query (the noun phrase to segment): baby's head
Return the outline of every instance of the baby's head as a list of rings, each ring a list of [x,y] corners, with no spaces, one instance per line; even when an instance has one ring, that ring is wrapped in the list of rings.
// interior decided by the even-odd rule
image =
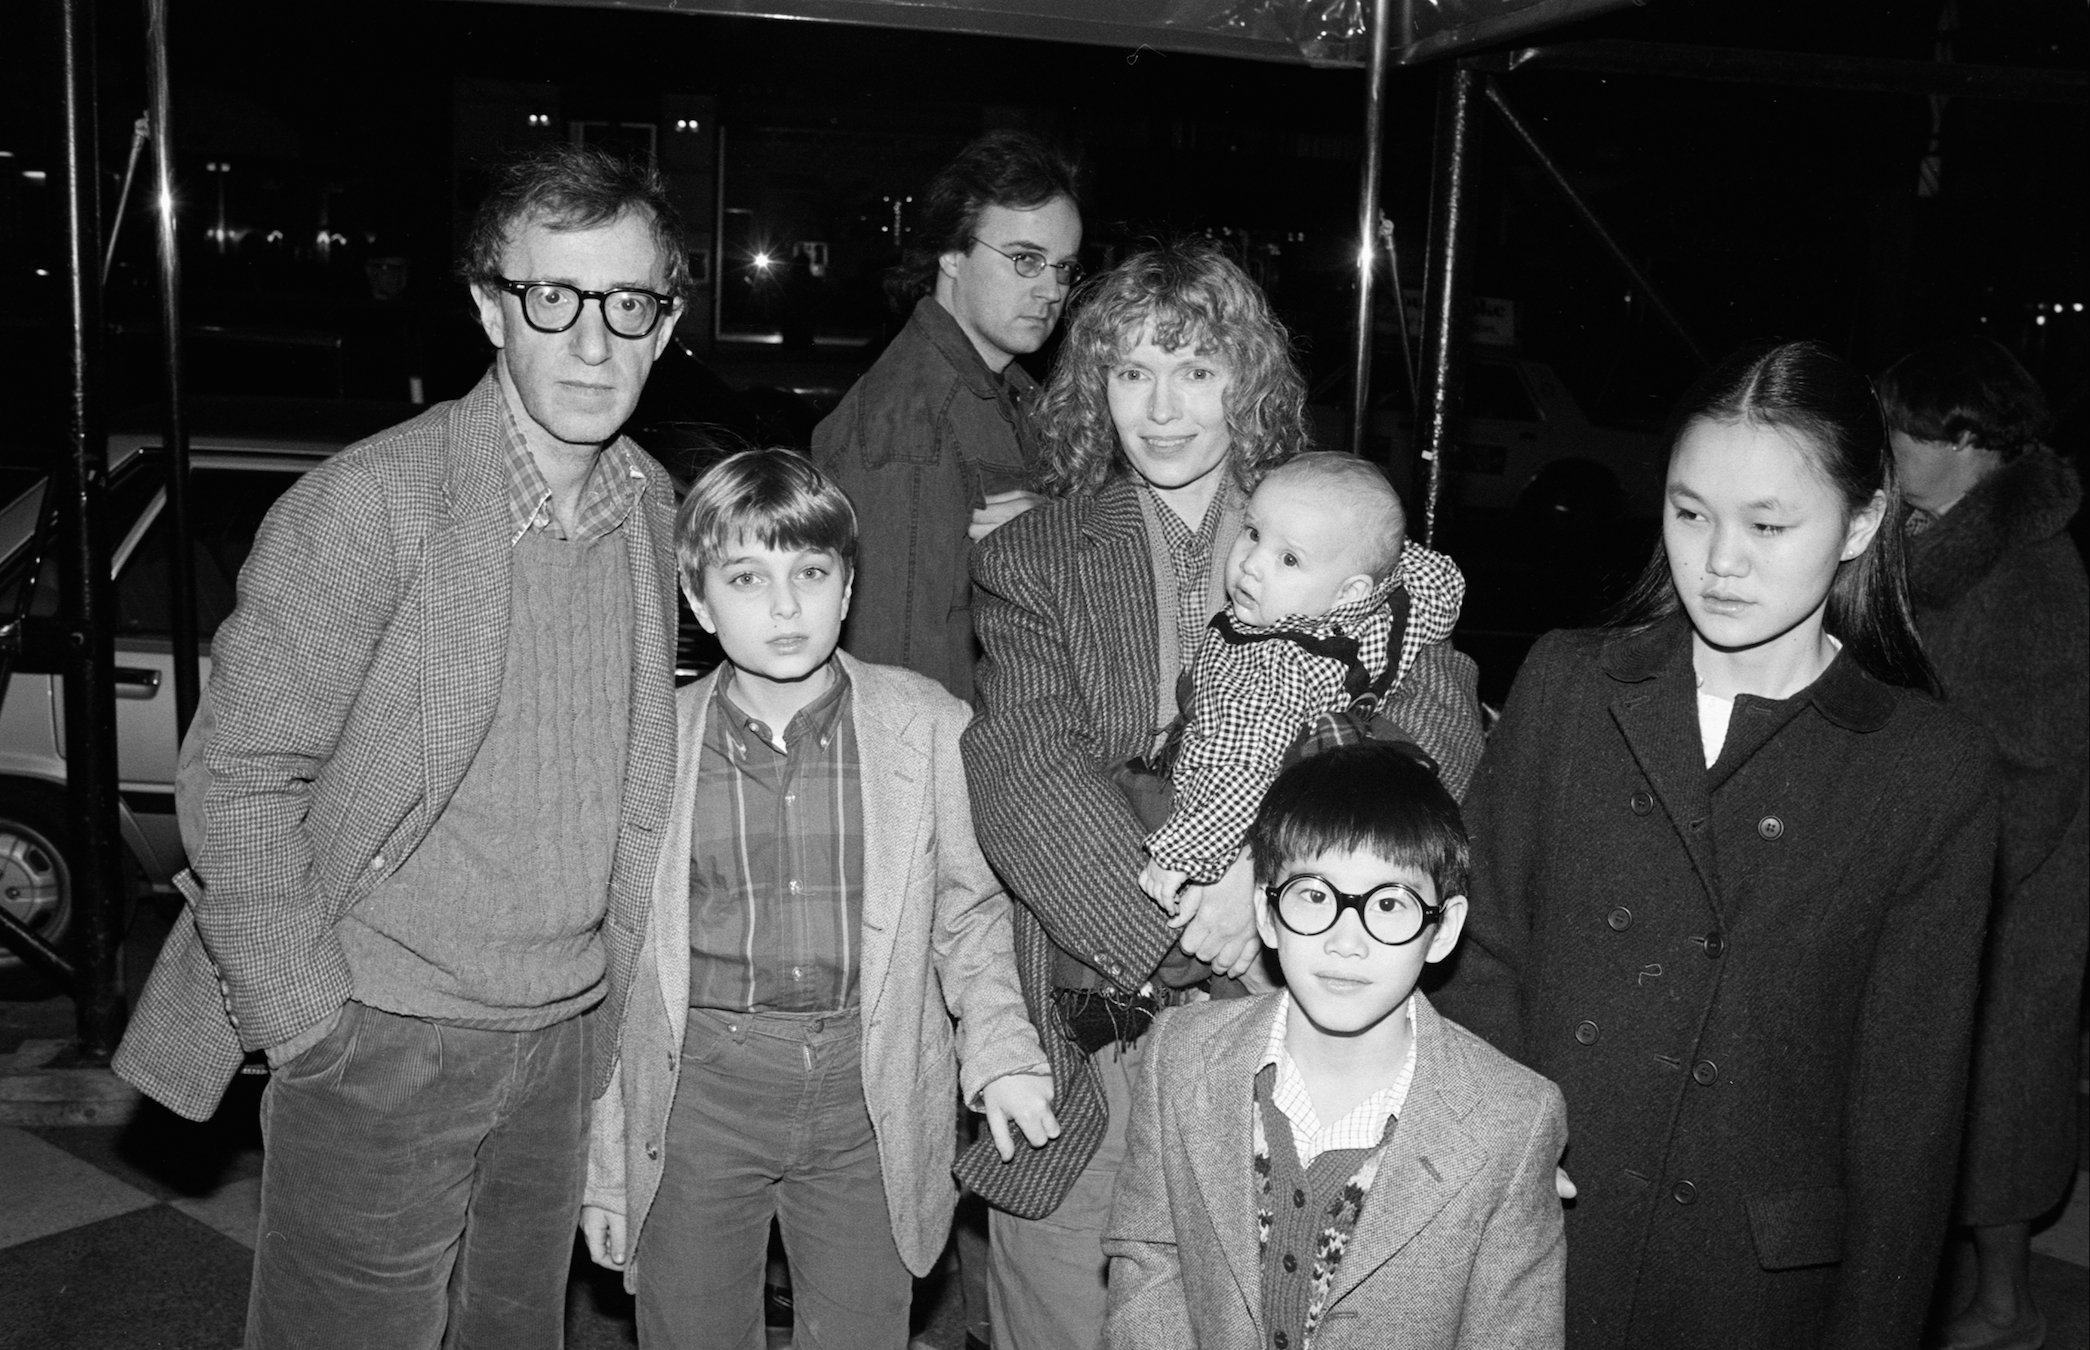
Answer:
[[[1225,583],[1234,618],[1242,622],[1267,625],[1287,616],[1316,616],[1371,593],[1397,566],[1405,538],[1404,506],[1382,472],[1370,463],[1343,453],[1309,452],[1285,462],[1263,478],[1247,504],[1244,527],[1229,556]]]

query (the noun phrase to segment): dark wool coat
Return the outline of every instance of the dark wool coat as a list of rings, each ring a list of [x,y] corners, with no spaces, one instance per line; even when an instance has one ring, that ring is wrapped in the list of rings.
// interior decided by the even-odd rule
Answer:
[[[1997,742],[2001,775],[2001,849],[1970,1090],[1958,1216],[1963,1223],[1996,1224],[2030,1220],[2059,1201],[2076,1168],[2078,1032],[2090,922],[2090,816],[2085,806],[2090,770],[2090,583],[2065,526],[2082,501],[2075,471],[2042,449],[2002,465],[1933,525],[1910,540],[1910,581],[1918,625],[1953,707],[1986,726]]]
[[[1847,654],[1792,699],[1738,698],[1719,762],[1704,766],[1687,623],[1678,617],[1643,633],[1559,632],[1540,640],[1520,672],[1467,807],[1477,861],[1461,962],[1436,1000],[1442,1009],[1562,1086],[1570,1111],[1569,1171],[1581,1193],[1569,1212],[1568,1344],[1581,1350],[1916,1346],[1949,1211],[1995,827],[1990,747],[1980,730],[1927,697],[1873,680]]]
[[[975,720],[962,739],[963,756],[981,849],[1016,899],[1014,946],[1026,1004],[1052,1067],[1061,1137],[1004,1165],[985,1139],[961,1160],[958,1177],[997,1206],[1026,1219],[1050,1215],[1091,1160],[1108,1124],[1100,1079],[1065,1031],[1052,995],[1056,947],[1092,968],[1119,992],[1134,993],[1151,977],[1177,936],[1137,885],[1146,830],[1110,774],[1113,766],[1152,749],[1159,677],[1155,577],[1134,481],[1120,476],[1093,493],[1042,505],[999,529],[975,550],[976,624],[984,655],[978,673]],[[1440,641],[1425,647],[1389,702],[1388,714],[1459,779],[1479,756],[1480,734],[1472,662]]]

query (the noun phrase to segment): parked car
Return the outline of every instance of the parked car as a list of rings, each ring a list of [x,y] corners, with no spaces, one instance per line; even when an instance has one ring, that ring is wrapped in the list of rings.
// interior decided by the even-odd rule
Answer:
[[[1446,457],[1440,512],[1449,521],[1514,523],[1521,535],[1554,537],[1593,533],[1627,519],[1657,514],[1665,469],[1665,448],[1659,436],[1644,431],[1596,425],[1547,363],[1477,346],[1465,364],[1461,433]],[[1428,468],[1417,459],[1405,386],[1376,397],[1367,425],[1368,452],[1384,464],[1410,506],[1411,520],[1419,519]],[[1315,405],[1322,443],[1341,444],[1340,409]],[[1386,384],[1399,386],[1397,372]]]
[[[174,781],[178,750],[172,669],[164,457],[156,424],[144,419],[108,439],[119,783],[119,826],[140,886],[165,893],[185,861],[174,812]],[[203,674],[209,676],[209,640],[234,607],[236,579],[267,511],[293,480],[340,449],[419,411],[404,404],[286,399],[198,399],[189,408],[193,553]],[[0,904],[54,944],[62,944],[74,920],[74,831],[67,803],[62,683],[54,665],[33,641],[0,694]],[[781,439],[809,416],[776,397],[739,390],[681,351],[663,367],[666,387],[632,419],[633,438],[664,464],[682,487],[719,452],[759,440]],[[27,585],[31,627],[59,615],[59,583],[55,554],[30,577],[31,546],[46,486],[39,474],[0,507],[0,620],[11,619]],[[694,678],[719,660],[715,644],[683,607],[677,679]],[[0,946],[0,996],[39,990],[43,981],[10,951]]]

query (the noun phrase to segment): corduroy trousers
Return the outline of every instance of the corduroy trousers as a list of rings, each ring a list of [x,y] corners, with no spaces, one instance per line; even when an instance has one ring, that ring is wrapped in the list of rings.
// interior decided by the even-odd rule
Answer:
[[[589,1015],[526,1033],[470,1029],[392,1014],[351,1001],[326,1039],[275,1072],[261,1102],[264,1154],[261,1212],[245,1341],[248,1350],[557,1350],[563,1342],[564,1298],[584,1178]]]

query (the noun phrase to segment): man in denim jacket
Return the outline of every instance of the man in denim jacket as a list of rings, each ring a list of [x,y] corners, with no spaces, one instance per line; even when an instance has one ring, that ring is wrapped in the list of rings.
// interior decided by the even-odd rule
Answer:
[[[1033,452],[1023,427],[1024,406],[1038,385],[1014,358],[1040,350],[1055,328],[1069,290],[1078,279],[1082,229],[1071,161],[1062,152],[1028,133],[999,130],[976,139],[930,181],[912,243],[888,284],[896,299],[915,302],[906,327],[813,434],[813,458],[851,497],[863,529],[846,647],[859,660],[910,667],[970,700],[977,649],[972,634],[968,557],[971,544],[1038,502],[1029,489]]]

